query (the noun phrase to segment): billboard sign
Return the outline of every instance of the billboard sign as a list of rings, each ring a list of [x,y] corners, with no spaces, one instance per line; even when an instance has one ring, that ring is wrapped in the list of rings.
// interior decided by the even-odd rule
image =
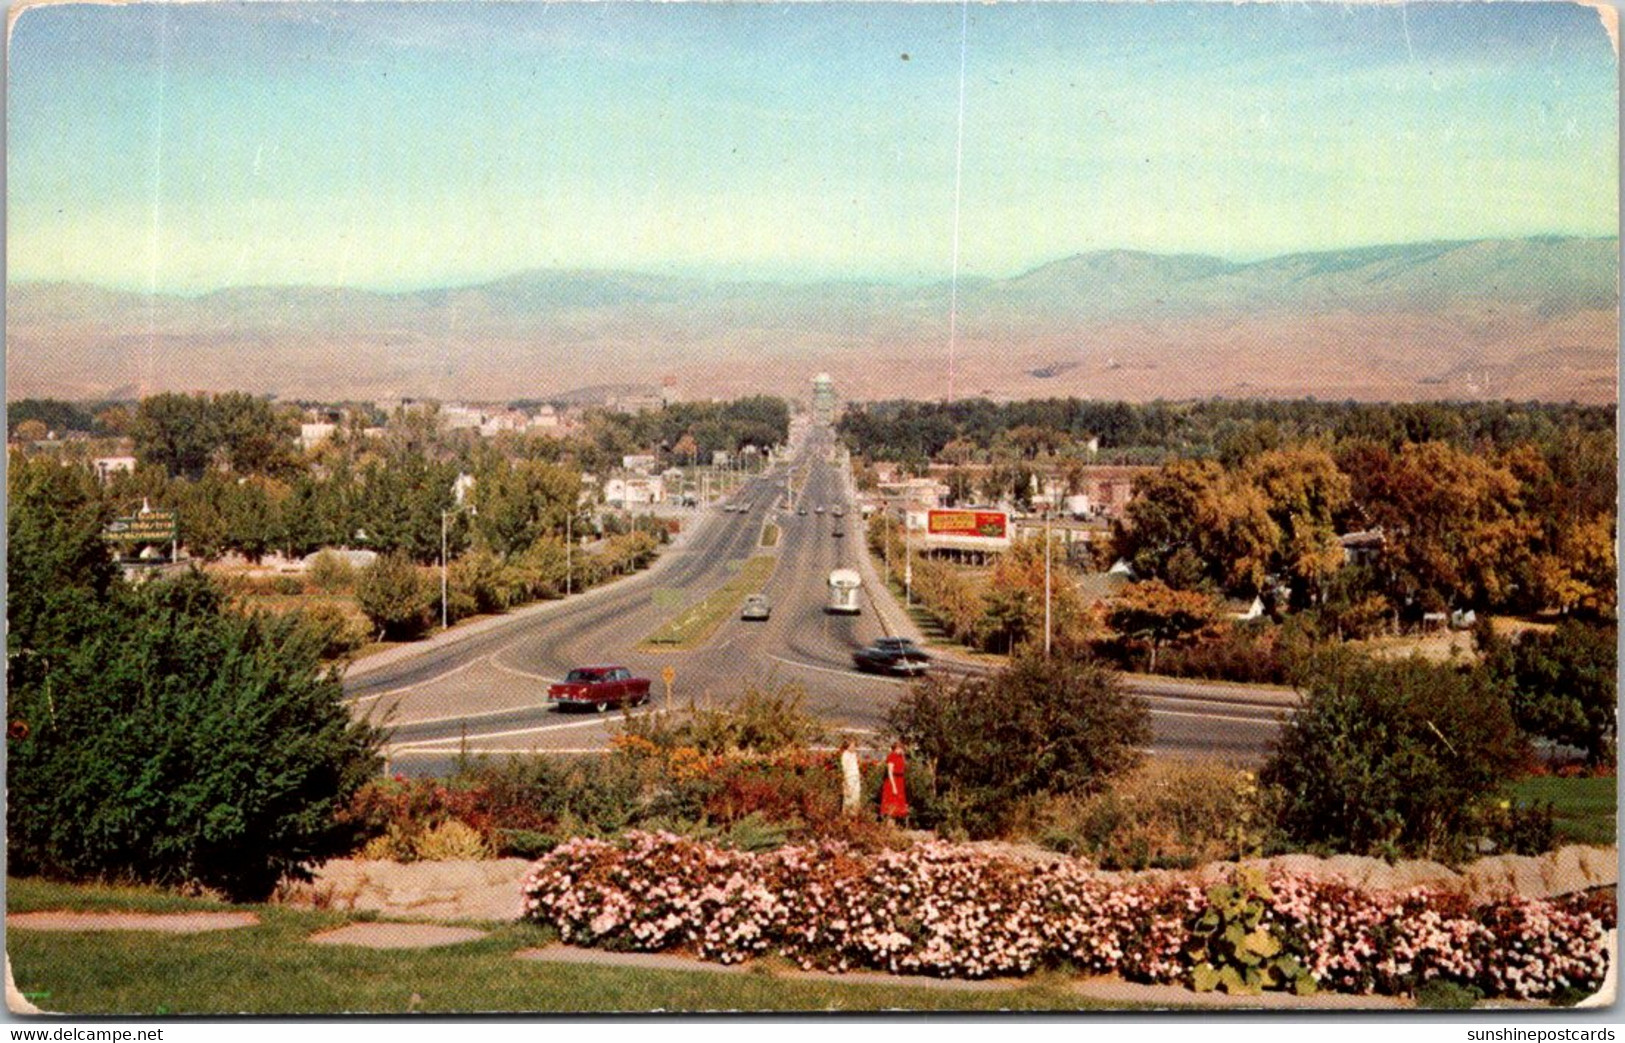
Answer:
[[[132,516],[116,518],[110,522],[104,534],[106,539],[119,542],[169,542],[175,540],[178,534],[178,513],[171,510],[141,512]]]
[[[948,510],[934,509],[927,512],[927,533],[931,536],[944,536],[982,538],[994,540],[1004,540],[1009,537],[1008,512],[983,510]]]

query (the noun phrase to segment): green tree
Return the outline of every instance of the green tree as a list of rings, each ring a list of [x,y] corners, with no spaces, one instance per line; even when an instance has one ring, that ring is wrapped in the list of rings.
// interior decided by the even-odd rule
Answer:
[[[974,502],[976,485],[974,477],[967,469],[957,467],[947,474],[948,500],[950,505],[959,505]]]
[[[358,530],[367,534],[363,545],[383,553],[398,551],[423,564],[438,562],[441,553],[443,516],[452,511],[451,517],[445,521],[450,531],[450,553],[455,554],[466,544],[466,521],[461,511],[456,513],[453,486],[459,472],[455,462],[435,462],[420,454],[398,454],[383,462],[373,462],[363,469],[352,516]]]
[[[565,537],[567,517],[574,534],[584,530],[579,505],[581,482],[579,473],[564,467],[539,461],[521,460],[515,461],[499,460],[481,472],[474,487],[475,530],[492,550],[504,557],[524,551],[544,536]]]
[[[231,470],[242,475],[255,474],[276,475],[290,470],[295,465],[294,440],[298,432],[294,419],[278,413],[267,400],[241,392],[228,392],[215,397],[210,405],[211,423],[218,448]]]
[[[912,753],[932,765],[939,789],[938,803],[949,809],[973,835],[995,835],[1022,799],[1041,793],[1083,793],[1095,790],[1106,780],[1134,766],[1140,760],[1139,748],[1151,738],[1147,707],[1122,687],[1115,674],[1091,659],[1029,654],[1018,656],[1006,670],[992,676],[951,680],[936,675],[912,686],[889,714],[889,723]]]
[[[1450,858],[1466,855],[1478,815],[1517,769],[1524,752],[1504,686],[1486,670],[1467,670],[1420,660],[1380,661],[1344,653],[1325,656],[1311,666],[1305,701],[1288,722],[1260,778],[1279,792],[1279,827],[1296,844],[1362,855]]]
[[[31,460],[16,452],[9,458],[7,571],[8,653],[25,657],[43,654],[36,646],[43,630],[62,621],[62,605],[70,601],[102,599],[118,575],[102,531],[112,516],[88,470],[47,459]]]
[[[403,553],[397,552],[382,556],[371,565],[359,571],[356,582],[356,596],[362,610],[377,629],[379,638],[410,639],[420,634],[429,624],[429,611],[436,595],[415,564]]]
[[[338,679],[321,671],[319,639],[295,617],[277,621],[227,614],[206,579],[197,574],[80,601],[35,655],[45,669],[9,670],[9,713],[19,723],[8,739],[8,871],[70,879],[113,879],[215,887],[234,899],[264,899],[283,876],[305,874],[310,866],[349,850],[355,836],[335,822],[335,813],[377,766],[381,732],[350,717]]]
[[[132,435],[138,460],[164,467],[171,476],[200,477],[209,465],[218,442],[211,404],[205,396],[166,393],[143,399],[139,405],[132,427]]]

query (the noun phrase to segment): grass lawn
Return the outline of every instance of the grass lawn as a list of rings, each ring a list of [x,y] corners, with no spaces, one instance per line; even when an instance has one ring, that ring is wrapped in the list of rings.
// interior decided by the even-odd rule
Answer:
[[[500,1011],[572,1011],[1057,1010],[1098,1009],[1104,1006],[1066,991],[1062,978],[1041,976],[1023,988],[982,992],[918,987],[781,980],[768,973],[725,974],[555,964],[514,959],[514,951],[553,942],[551,931],[521,924],[495,925],[486,939],[437,949],[380,951],[346,946],[316,946],[304,941],[310,934],[350,922],[347,914],[262,906],[229,906],[141,889],[57,885],[15,878],[8,881],[8,908],[13,912],[49,909],[151,911],[250,909],[262,918],[259,926],[191,935],[130,932],[62,933],[8,931],[8,949],[17,986],[45,1011],[131,1015],[461,1012]]]
[[[770,548],[774,547],[778,544],[780,536],[780,531],[779,527],[771,522],[764,524],[761,535],[760,545],[765,548]]]
[[[761,555],[744,560],[729,580],[698,603],[687,607],[645,640],[645,645],[655,650],[689,649],[703,645],[722,622],[739,609],[746,595],[761,590],[777,563],[777,557]]]
[[[1511,786],[1512,797],[1521,803],[1553,804],[1555,828],[1560,842],[1599,845],[1610,845],[1616,843],[1617,778],[1565,778],[1545,776],[1523,778]]]

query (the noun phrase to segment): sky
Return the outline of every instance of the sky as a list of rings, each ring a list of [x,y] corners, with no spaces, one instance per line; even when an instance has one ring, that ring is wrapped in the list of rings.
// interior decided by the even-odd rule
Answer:
[[[188,293],[241,285],[338,285],[390,290],[473,283],[532,268],[606,268],[783,281],[846,279],[934,282],[960,274],[1002,277],[1097,248],[1202,253],[1234,259],[1383,243],[1550,234],[1604,236],[1618,231],[1616,60],[1595,11],[1559,3],[1398,4],[878,3],[621,3],[222,3],[41,6],[22,13],[13,32],[8,87],[8,279],[85,281],[115,288]]]

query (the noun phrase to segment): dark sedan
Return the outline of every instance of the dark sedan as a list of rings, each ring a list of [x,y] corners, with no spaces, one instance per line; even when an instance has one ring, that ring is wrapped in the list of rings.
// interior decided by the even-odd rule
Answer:
[[[897,637],[882,637],[867,647],[853,653],[853,660],[858,669],[871,672],[916,676],[925,672],[931,663],[931,658],[909,639]]]

